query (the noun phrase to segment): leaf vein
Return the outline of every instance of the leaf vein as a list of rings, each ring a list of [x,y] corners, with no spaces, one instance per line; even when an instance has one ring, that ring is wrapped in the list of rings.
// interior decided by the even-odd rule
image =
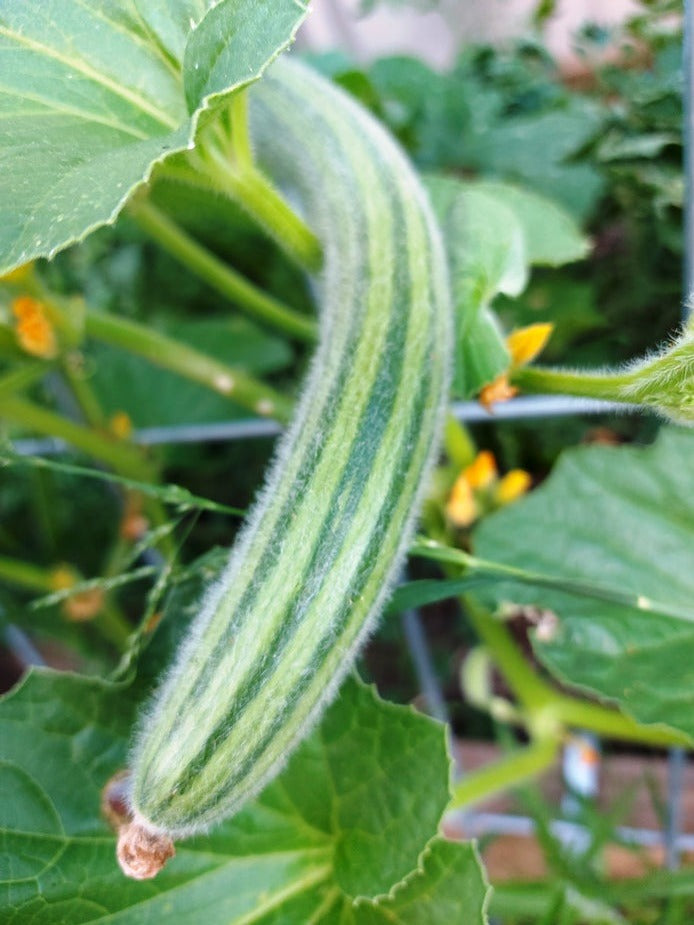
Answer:
[[[0,25],[0,34],[15,42],[41,54],[60,62],[70,69],[82,74],[88,79],[103,86],[119,97],[126,100],[145,113],[151,116],[161,124],[170,129],[174,129],[178,127],[177,121],[151,103],[147,99],[124,86],[120,85],[106,75],[92,67],[85,60],[72,58],[49,46]]]

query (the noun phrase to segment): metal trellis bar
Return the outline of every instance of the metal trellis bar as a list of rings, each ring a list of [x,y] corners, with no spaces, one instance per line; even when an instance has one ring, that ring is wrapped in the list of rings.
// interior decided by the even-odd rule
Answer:
[[[581,399],[562,396],[523,396],[495,406],[492,413],[475,401],[459,401],[451,404],[451,412],[457,420],[467,423],[497,423],[501,421],[522,420],[588,414],[633,413],[639,409],[635,406],[621,403]],[[132,438],[137,444],[146,446],[169,445],[208,442],[228,442],[251,439],[274,437],[281,433],[281,426],[274,421],[259,418],[232,421],[142,428],[135,431]],[[68,448],[64,441],[50,438],[30,439],[18,439],[12,443],[14,448],[19,455],[53,455],[65,452]]]

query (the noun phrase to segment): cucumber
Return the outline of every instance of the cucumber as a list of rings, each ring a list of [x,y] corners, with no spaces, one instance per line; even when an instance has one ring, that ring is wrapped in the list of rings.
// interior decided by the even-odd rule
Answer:
[[[410,540],[426,478],[437,453],[449,383],[452,328],[448,279],[440,235],[414,170],[381,126],[344,93],[304,66],[280,59],[249,92],[251,136],[258,163],[292,200],[319,237],[324,249],[323,269],[313,283],[321,310],[319,343],[290,427],[281,440],[268,477],[220,579],[207,592],[189,635],[142,720],[131,757],[130,803],[135,827],[119,850],[125,868],[141,841],[189,836],[231,815],[271,780],[332,698],[388,598]]]

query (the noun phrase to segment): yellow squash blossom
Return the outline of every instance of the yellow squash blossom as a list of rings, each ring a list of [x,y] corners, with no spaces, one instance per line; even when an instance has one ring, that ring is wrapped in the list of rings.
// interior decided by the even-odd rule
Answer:
[[[532,479],[529,473],[521,469],[514,469],[510,471],[500,480],[495,492],[495,500],[500,505],[505,505],[514,501],[528,491],[532,483]]]
[[[457,478],[451,490],[446,507],[446,514],[450,522],[457,527],[467,527],[477,519],[479,511],[472,489],[467,479],[465,470]]]
[[[515,369],[527,365],[544,349],[553,331],[554,326],[550,323],[537,323],[512,331],[505,340],[511,356],[511,368]]]

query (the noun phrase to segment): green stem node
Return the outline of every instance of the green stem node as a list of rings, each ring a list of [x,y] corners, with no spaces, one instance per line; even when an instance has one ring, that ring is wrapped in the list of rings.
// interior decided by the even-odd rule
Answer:
[[[70,420],[58,414],[24,399],[0,396],[0,415],[30,430],[63,440],[128,477],[145,481],[152,481],[156,478],[155,468],[142,458],[141,452],[136,448]]]
[[[650,408],[676,422],[691,426],[694,422],[694,326],[690,323],[680,334],[677,339],[658,354],[644,359],[616,372],[597,373],[593,372],[574,372],[538,367],[522,367],[513,372],[511,378],[513,383],[530,392],[567,394],[628,403]]]
[[[322,248],[317,238],[296,214],[263,174],[255,168],[235,169],[219,152],[211,151],[215,178],[220,188],[236,201],[240,207],[270,235],[294,262],[313,273],[320,268],[322,261]]]
[[[230,399],[264,417],[272,417],[285,423],[290,417],[292,404],[287,398],[261,381],[235,368],[230,367],[176,340],[135,322],[101,312],[88,311],[86,318],[86,333],[91,337],[141,356],[154,364],[197,382]]]

